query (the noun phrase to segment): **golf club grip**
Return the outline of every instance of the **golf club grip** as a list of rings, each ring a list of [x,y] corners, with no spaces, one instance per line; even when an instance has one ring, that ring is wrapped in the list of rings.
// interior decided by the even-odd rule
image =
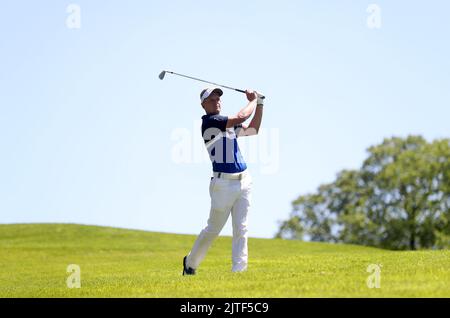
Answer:
[[[240,89],[236,89],[234,90],[242,93],[246,93],[246,91]],[[262,94],[261,99],[265,99],[265,95],[264,97]]]

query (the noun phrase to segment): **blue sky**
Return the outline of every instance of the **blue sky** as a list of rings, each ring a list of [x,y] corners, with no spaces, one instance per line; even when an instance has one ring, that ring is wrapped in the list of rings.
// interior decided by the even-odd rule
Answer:
[[[180,1],[2,1],[0,14],[0,223],[35,222],[65,222],[104,225],[164,232],[198,234],[205,225],[209,212],[208,186],[211,173],[210,162],[195,159],[198,154],[207,154],[201,143],[199,119],[203,115],[198,96],[205,84],[169,75],[161,82],[157,76],[163,68],[236,87],[257,89],[267,96],[261,135],[245,142],[257,144],[256,159],[248,165],[254,181],[253,204],[250,216],[249,236],[272,237],[277,229],[277,221],[288,218],[292,201],[299,195],[314,191],[320,184],[332,181],[339,170],[358,168],[366,156],[366,149],[393,135],[421,134],[428,140],[450,136],[450,46],[448,41],[450,4],[446,1],[198,1],[194,2]],[[246,104],[245,95],[225,90],[222,111],[224,115],[233,114]],[[369,28],[367,8],[374,2],[381,10],[381,28]],[[69,28],[66,19],[72,15],[65,10],[72,2],[80,7],[80,28]],[[191,154],[185,162],[174,160],[174,151],[181,135]],[[231,235],[231,226],[229,221],[222,234]]]

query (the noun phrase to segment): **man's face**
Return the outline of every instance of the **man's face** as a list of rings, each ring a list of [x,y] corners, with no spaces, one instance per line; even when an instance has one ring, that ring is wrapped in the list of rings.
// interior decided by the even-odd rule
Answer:
[[[203,101],[202,105],[205,110],[207,114],[219,114],[221,110],[221,102],[220,97],[217,93],[213,93],[209,96]]]

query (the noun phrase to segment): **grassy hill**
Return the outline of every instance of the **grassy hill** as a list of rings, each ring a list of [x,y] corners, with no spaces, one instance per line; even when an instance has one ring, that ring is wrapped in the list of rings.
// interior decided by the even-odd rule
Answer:
[[[359,246],[249,238],[249,270],[244,273],[231,273],[231,237],[219,237],[214,243],[196,276],[182,277],[182,257],[188,253],[196,236],[158,233],[114,228],[68,224],[15,224],[11,225],[0,225],[0,297],[433,297],[450,297],[450,251],[413,251],[397,252]],[[366,272],[368,264],[381,264],[381,288],[368,289],[366,281],[370,273]],[[78,264],[81,269],[81,288],[67,288],[66,281],[70,274],[66,272],[69,264]]]

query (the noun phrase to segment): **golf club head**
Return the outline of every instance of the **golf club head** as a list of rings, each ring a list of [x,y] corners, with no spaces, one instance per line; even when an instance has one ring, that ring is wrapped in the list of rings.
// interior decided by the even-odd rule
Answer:
[[[160,80],[163,80],[165,76],[166,72],[167,71],[163,71],[158,75],[160,76],[158,76]]]

